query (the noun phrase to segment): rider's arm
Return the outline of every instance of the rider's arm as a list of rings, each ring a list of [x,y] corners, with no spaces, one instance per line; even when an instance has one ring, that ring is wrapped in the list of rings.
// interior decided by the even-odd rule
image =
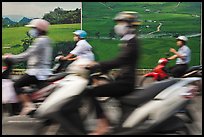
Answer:
[[[170,57],[169,56],[168,60],[172,60],[178,57],[176,56],[178,55],[174,55]]]
[[[62,57],[59,59],[65,60],[69,60],[74,58],[76,56],[73,54],[69,53],[67,56],[63,57]]]
[[[178,57],[176,58],[180,58],[184,60],[185,59],[185,55],[180,54],[176,51],[173,53]]]
[[[38,52],[40,48],[40,46],[44,46],[41,44],[47,41],[44,41],[47,39],[36,39],[32,45],[30,46],[29,47],[26,51],[17,55],[12,55],[8,57],[11,58],[13,61],[18,62],[24,61],[28,60],[29,57],[34,55],[38,54]]]
[[[62,60],[73,60],[71,59],[75,60],[76,58],[75,57],[80,55],[85,49],[86,48],[85,45],[81,44],[77,44],[77,46],[65,57],[61,57]]]
[[[170,47],[170,52],[174,53],[176,55],[171,56],[173,57],[168,58],[169,60],[177,58],[182,58],[180,59],[184,60],[186,56],[186,54],[182,54],[176,51],[175,49],[171,48]]]

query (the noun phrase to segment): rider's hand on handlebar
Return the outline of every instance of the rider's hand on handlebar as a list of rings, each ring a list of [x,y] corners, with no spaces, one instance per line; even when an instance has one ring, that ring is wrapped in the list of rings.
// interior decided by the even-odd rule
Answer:
[[[64,56],[60,55],[60,56],[55,57],[55,62],[58,62],[60,59],[61,61]]]
[[[72,61],[73,61],[77,59],[77,57],[73,57],[75,58],[70,58],[67,60]]]
[[[2,58],[3,59],[5,59],[12,55],[13,54],[7,53],[3,55]]]

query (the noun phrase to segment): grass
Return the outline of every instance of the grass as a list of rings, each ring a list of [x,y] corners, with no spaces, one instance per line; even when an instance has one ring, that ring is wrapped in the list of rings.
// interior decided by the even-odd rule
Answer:
[[[168,53],[170,48],[174,48],[178,51],[178,47],[176,44],[175,38],[164,38],[156,39],[158,38],[153,38],[149,39],[148,38],[144,39],[140,39],[140,57],[139,61],[138,68],[146,68],[150,69],[156,66],[159,59],[163,57],[166,57],[165,53]],[[118,48],[119,41],[117,40],[106,40],[92,39],[88,39],[89,43],[94,47],[94,49],[96,56],[97,61],[102,61],[109,60],[114,58],[118,56],[119,50],[119,46]],[[189,41],[188,45],[191,50],[191,59],[190,66],[195,65],[199,65],[200,63],[200,41],[199,37],[193,37],[195,38],[190,38]],[[172,66],[175,64],[175,60],[173,60],[167,65]],[[172,53],[169,54],[172,55]]]
[[[170,47],[177,49],[179,48],[176,45],[175,38],[171,36],[180,35],[186,35],[197,34],[201,33],[201,2],[181,2],[179,5],[178,2],[107,2],[103,3],[99,2],[82,2],[83,9],[82,13],[83,17],[83,28],[88,32],[91,42],[95,47],[99,56],[99,60],[111,59],[115,57],[118,50],[117,44],[120,41],[110,40],[99,40],[91,39],[91,37],[95,37],[96,32],[100,32],[100,37],[108,37],[109,32],[113,29],[115,23],[113,19],[118,12],[123,11],[134,11],[138,12],[141,20],[143,20],[143,25],[138,28],[141,36],[152,36],[152,38],[141,38],[141,50],[139,64],[138,68],[152,68],[156,65],[159,58],[166,57],[164,53],[168,52]],[[189,41],[188,45],[192,51],[191,61],[190,65],[196,65],[200,64],[200,37],[195,37],[193,38],[189,38]],[[159,32],[155,33],[152,35],[147,35],[147,34],[156,30],[161,21],[162,25]],[[175,64],[175,60],[169,63],[170,66]],[[145,12],[146,8],[150,10],[150,12]],[[149,28],[146,27],[148,24]],[[116,46],[111,46],[113,44]]]
[[[140,41],[141,50],[140,55],[139,64],[138,68],[151,68],[155,67],[159,58],[166,57],[164,53],[168,52],[171,47],[178,49],[175,40],[174,35],[186,35],[197,34],[201,33],[201,2],[181,2],[177,8],[178,2],[104,2],[83,2],[82,19],[82,28],[88,32],[88,42],[93,46],[97,61],[103,61],[107,60],[112,59],[117,56],[119,49],[118,45],[120,40],[102,39],[96,39],[92,37],[96,37],[96,32],[100,32],[100,37],[108,37],[109,33],[113,30],[115,23],[113,19],[116,14],[121,11],[135,11],[139,13],[141,20],[143,20],[143,25],[138,28],[141,36],[152,36],[152,38],[141,38]],[[58,25],[51,25],[50,28],[49,36],[53,41],[55,43],[60,42],[73,41],[73,36],[72,32],[77,29],[80,29],[80,24],[60,24]],[[21,40],[26,36],[25,34],[29,29],[25,27],[20,27],[16,28],[2,28],[2,46],[7,47],[18,44],[21,44]],[[200,64],[200,37],[193,37],[189,39],[188,45],[192,52],[191,61],[190,65],[196,65]],[[10,49],[2,49],[2,53],[10,52],[13,53],[19,53],[22,51],[22,47],[18,47]],[[146,35],[151,32],[155,30],[161,21],[162,25],[160,29],[162,31],[152,34],[154,35]],[[175,64],[175,60],[169,63],[170,66]],[[150,12],[145,12],[146,8],[150,10]],[[149,28],[146,27],[148,24]]]
[[[21,46],[22,42],[20,41],[26,37],[26,32],[30,29],[26,27],[15,27],[13,28],[3,28],[2,33],[2,54],[7,53],[18,54],[23,52],[23,47]],[[53,45],[51,46],[55,47],[61,43],[68,43],[64,46],[71,46],[69,47],[73,46],[68,44],[72,43],[73,43],[73,31],[80,29],[81,25],[82,24],[61,24],[57,25],[51,25],[50,28],[48,35],[51,39],[53,41]],[[16,64],[15,68],[23,68],[26,66],[21,64]],[[53,56],[55,52],[56,54],[57,52],[58,51],[53,51]],[[55,50],[60,48],[54,48]],[[20,45],[18,46],[13,46],[15,45]],[[65,49],[69,49],[68,47]],[[60,50],[62,50],[61,48]],[[10,47],[12,48],[9,48]]]
[[[55,42],[68,41],[73,41],[73,34],[72,32],[78,29],[80,29],[80,24],[61,24],[59,25],[52,25],[50,26],[50,30],[48,35],[52,40],[55,44]],[[26,32],[30,29],[26,27],[15,27],[13,28],[3,28],[2,31],[2,47],[9,47],[17,44],[21,44],[21,40],[25,38],[26,36]],[[7,50],[3,48],[2,51],[2,53],[5,53],[6,51]],[[15,53],[17,52],[12,50],[14,49],[12,49],[11,53]]]
[[[88,39],[88,42],[92,45],[94,52],[97,61],[103,61],[111,59],[116,57],[118,52],[118,48],[119,50],[118,45],[119,41],[115,40],[108,40],[104,39],[106,40],[100,39],[102,40],[98,39]]]
[[[176,8],[175,8],[178,2],[121,2],[106,2],[105,4],[100,2],[83,2],[83,15],[83,28],[89,32],[89,35],[93,35],[97,32],[100,32],[101,36],[107,36],[110,31],[113,27],[115,23],[112,20],[118,12],[127,10],[130,11],[135,11],[139,13],[141,20],[143,20],[143,25],[141,28],[141,34],[146,34],[150,32],[155,31],[160,22],[162,22],[161,33],[200,33],[201,27],[201,21],[200,17],[192,16],[195,14],[199,16],[201,15],[201,2],[183,2]],[[151,20],[157,22],[145,22],[145,20]],[[150,9],[151,12],[145,12],[145,9]],[[148,25],[151,27],[147,28],[144,26]],[[160,13],[156,12],[160,10]]]

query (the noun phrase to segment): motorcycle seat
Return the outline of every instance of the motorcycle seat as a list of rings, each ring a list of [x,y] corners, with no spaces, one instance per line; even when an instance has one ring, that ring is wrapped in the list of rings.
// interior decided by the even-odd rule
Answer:
[[[127,95],[122,97],[118,98],[122,105],[123,104],[134,106],[138,106],[143,104],[152,99],[159,93],[163,90],[172,85],[176,83],[179,79],[168,79],[166,80],[165,80],[153,83],[147,86],[142,89],[143,88],[136,88],[134,91]]]
[[[193,66],[189,68],[186,72],[187,73],[195,70],[202,69],[202,65],[198,65],[200,66]]]

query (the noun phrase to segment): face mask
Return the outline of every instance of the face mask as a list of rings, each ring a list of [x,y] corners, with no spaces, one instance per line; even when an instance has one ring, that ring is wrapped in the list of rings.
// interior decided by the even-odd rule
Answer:
[[[114,29],[114,30],[117,35],[122,37],[123,36],[128,33],[129,28],[128,27],[128,26],[124,24],[125,25],[119,24],[115,26]]]
[[[79,38],[76,36],[74,36],[73,39],[75,42],[79,41]]]
[[[38,36],[38,32],[37,29],[33,29],[29,30],[28,34],[32,37],[35,38]]]

